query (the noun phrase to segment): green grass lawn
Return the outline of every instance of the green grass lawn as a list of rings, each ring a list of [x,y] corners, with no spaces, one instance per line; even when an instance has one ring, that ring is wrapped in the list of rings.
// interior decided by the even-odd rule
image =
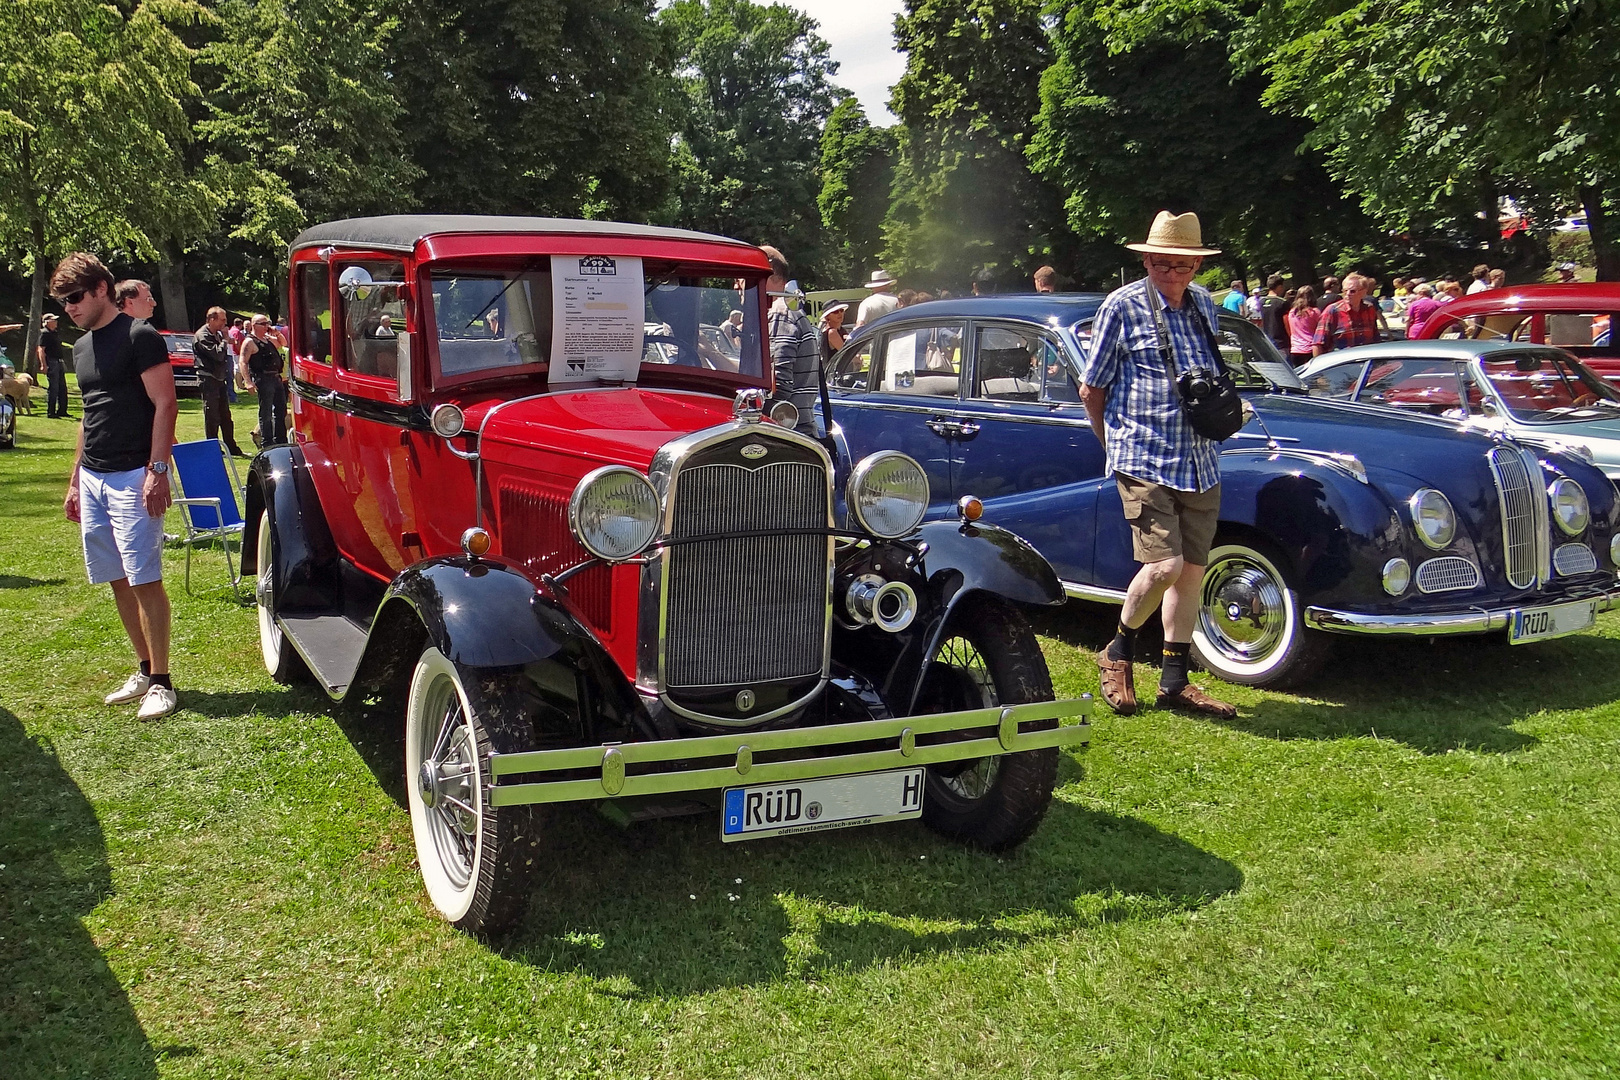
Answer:
[[[0,1077],[733,1077],[1590,1077],[1620,1072],[1620,618],[1603,616],[1598,632],[1535,647],[1349,643],[1309,698],[1226,688],[1243,713],[1226,725],[1150,711],[1124,721],[1100,711],[1089,750],[1064,759],[1054,809],[1030,844],[1002,859],[959,849],[910,824],[722,846],[709,818],[617,828],[589,811],[557,815],[553,856],[520,929],[494,944],[461,936],[436,919],[418,882],[399,768],[399,725],[333,708],[317,691],[276,687],[261,668],[253,613],[233,602],[218,553],[202,555],[192,597],[170,552],[179,713],[151,725],[99,702],[132,665],[108,589],[85,584],[76,530],[59,513],[74,426],[23,416],[17,447],[0,462],[0,1068]],[[1089,651],[1107,637],[1111,613],[1076,607],[1039,623],[1060,694],[1096,691]],[[200,408],[182,401],[181,438],[201,436]],[[250,396],[237,413],[242,438],[253,423]]]

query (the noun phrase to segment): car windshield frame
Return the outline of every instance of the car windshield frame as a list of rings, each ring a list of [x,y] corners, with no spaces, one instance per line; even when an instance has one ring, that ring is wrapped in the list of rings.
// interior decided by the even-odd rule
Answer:
[[[1305,394],[1306,388],[1293,367],[1260,328],[1243,319],[1221,317],[1216,332],[1238,338],[1238,345],[1221,348],[1221,357],[1238,390]],[[1083,357],[1089,357],[1091,330],[1094,320],[1089,319],[1075,325],[1071,330]],[[1264,360],[1252,361],[1247,354],[1249,348],[1263,356]]]
[[[1515,421],[1528,424],[1558,424],[1620,417],[1620,390],[1593,372],[1578,357],[1559,348],[1543,346],[1528,350],[1470,356],[1467,363],[1470,379],[1478,384],[1497,406]],[[1512,363],[1516,372],[1528,377],[1526,381],[1533,381],[1534,374],[1545,371],[1548,362],[1554,366],[1553,376],[1572,402],[1544,410],[1528,410],[1516,406],[1502,390],[1502,380],[1491,377],[1485,366]],[[1597,400],[1587,406],[1572,403],[1589,394]],[[1536,368],[1528,369],[1519,365],[1532,358],[1539,362]],[[1573,393],[1574,385],[1582,386],[1584,393]],[[1569,371],[1558,370],[1558,365],[1568,365]]]

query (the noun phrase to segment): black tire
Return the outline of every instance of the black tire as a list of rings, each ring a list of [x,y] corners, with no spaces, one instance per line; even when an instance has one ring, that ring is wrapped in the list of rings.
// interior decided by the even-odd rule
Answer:
[[[1281,687],[1305,682],[1319,671],[1330,647],[1325,635],[1304,626],[1304,607],[1286,572],[1286,561],[1267,544],[1245,541],[1220,541],[1211,552],[1200,594],[1199,611],[1192,638],[1193,654],[1202,668],[1227,682],[1244,685]]]
[[[953,616],[953,622],[927,672],[917,713],[944,712],[1054,699],[1050,675],[1035,635],[1021,613],[1002,603],[984,602],[970,605]],[[1058,749],[1051,748],[928,767],[922,821],[937,833],[993,852],[1016,847],[1035,831],[1049,806],[1055,783]]]
[[[521,676],[495,675],[467,681],[454,662],[430,644],[423,650],[413,673],[406,706],[405,783],[419,866],[429,896],[442,917],[466,933],[489,935],[507,928],[523,914],[532,885],[543,818],[532,806],[493,807],[489,802],[493,784],[487,771],[489,754],[533,750],[532,723],[524,708],[529,699],[513,681]]]
[[[268,511],[263,511],[260,516],[256,541],[257,571],[255,581],[255,597],[261,646],[261,657],[272,679],[282,685],[313,682],[313,678],[303,660],[274,617],[275,599],[274,565],[275,539]]]

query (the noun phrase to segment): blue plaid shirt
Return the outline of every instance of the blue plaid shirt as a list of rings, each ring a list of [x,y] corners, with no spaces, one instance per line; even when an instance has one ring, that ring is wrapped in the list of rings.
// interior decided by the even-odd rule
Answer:
[[[1204,492],[1220,483],[1217,444],[1196,434],[1181,415],[1177,395],[1168,377],[1146,296],[1147,278],[1111,292],[1099,309],[1093,325],[1083,383],[1108,390],[1104,416],[1108,470],[1184,491]],[[1178,374],[1193,366],[1214,367],[1207,340],[1188,303],[1197,303],[1212,331],[1218,327],[1216,307],[1207,289],[1190,285],[1179,310],[1163,304]]]

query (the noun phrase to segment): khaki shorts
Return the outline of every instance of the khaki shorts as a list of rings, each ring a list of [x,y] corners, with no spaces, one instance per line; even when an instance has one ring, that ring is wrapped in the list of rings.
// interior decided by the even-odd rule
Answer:
[[[1202,493],[1179,490],[1116,472],[1116,481],[1122,500],[1124,515],[1132,530],[1134,556],[1140,563],[1152,563],[1181,556],[1189,565],[1207,566],[1218,521],[1220,502],[1220,484]]]

